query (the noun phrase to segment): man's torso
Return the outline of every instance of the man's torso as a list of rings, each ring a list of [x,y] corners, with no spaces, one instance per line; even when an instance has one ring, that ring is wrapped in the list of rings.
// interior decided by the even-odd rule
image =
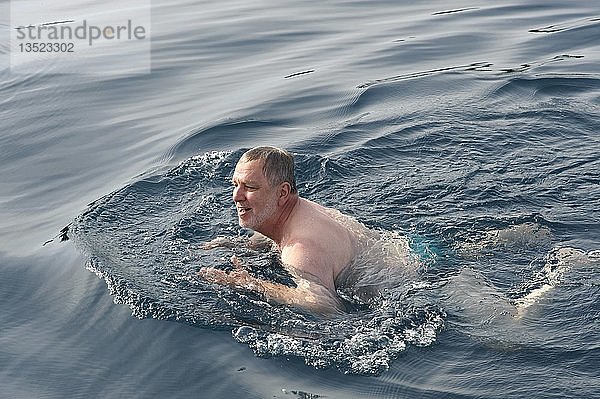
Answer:
[[[295,266],[298,271],[319,277],[330,290],[335,290],[334,283],[337,277],[347,265],[351,263],[356,256],[358,236],[365,228],[360,223],[334,209],[324,207],[311,201],[301,198],[288,224],[290,227],[281,245],[283,263]],[[300,242],[303,244],[312,258],[317,259],[317,262],[304,262],[300,259],[288,259],[286,247],[290,247]]]

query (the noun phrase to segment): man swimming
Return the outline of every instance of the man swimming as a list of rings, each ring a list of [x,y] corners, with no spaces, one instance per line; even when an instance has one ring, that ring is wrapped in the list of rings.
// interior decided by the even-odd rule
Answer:
[[[236,206],[240,226],[254,230],[255,234],[251,237],[252,245],[273,244],[280,253],[282,262],[286,270],[293,276],[297,287],[291,287],[251,276],[236,256],[231,259],[236,269],[228,273],[209,267],[200,269],[199,276],[208,282],[249,289],[262,293],[265,297],[280,303],[302,307],[320,313],[330,313],[343,310],[344,306],[336,293],[336,280],[342,271],[353,261],[357,254],[359,237],[366,229],[363,225],[336,210],[322,206],[299,196],[295,181],[293,156],[287,151],[272,147],[256,147],[244,153],[237,164],[232,178],[233,188],[233,200]],[[220,238],[204,246],[210,248],[219,245]]]
[[[248,243],[250,247],[275,248],[280,254],[283,265],[293,278],[297,287],[292,287],[251,276],[236,256],[231,259],[236,269],[228,273],[208,266],[197,272],[200,277],[209,282],[252,290],[263,294],[266,299],[307,309],[320,314],[327,314],[344,311],[344,305],[336,290],[348,285],[354,286],[355,297],[364,302],[378,295],[382,288],[411,280],[419,260],[412,255],[406,239],[392,240],[383,240],[377,231],[370,230],[354,219],[334,209],[324,207],[298,195],[294,174],[294,161],[292,155],[284,150],[272,147],[256,147],[244,153],[237,164],[232,178],[234,199],[240,226],[254,230],[254,234]],[[510,315],[519,318],[534,301],[552,287],[552,283],[530,293],[521,299],[511,301],[499,299],[493,302],[493,306],[506,305]],[[204,245],[205,249],[234,244],[229,238],[218,238]],[[512,237],[516,227],[511,227],[507,232],[495,231],[492,237]],[[454,279],[460,288],[462,280],[469,281],[469,269]],[[481,282],[476,281],[467,297],[477,298],[474,287]],[[491,295],[484,290],[485,295],[501,299],[501,295]]]

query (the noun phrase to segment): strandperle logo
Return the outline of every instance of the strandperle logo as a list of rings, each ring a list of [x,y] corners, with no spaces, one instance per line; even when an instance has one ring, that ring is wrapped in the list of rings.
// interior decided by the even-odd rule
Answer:
[[[146,39],[146,28],[142,25],[135,25],[131,19],[128,19],[126,23],[119,25],[108,25],[100,26],[89,24],[87,20],[83,20],[81,24],[73,26],[74,20],[59,21],[46,23],[36,26],[31,25],[27,26],[21,26],[16,28],[17,32],[16,38],[23,41],[32,42],[71,41],[75,39],[84,40],[91,46],[96,42],[100,40],[112,41],[117,40],[142,40]]]
[[[81,0],[62,0],[58,1],[36,0],[11,0],[10,5],[10,72],[16,74],[62,74],[130,76],[151,73],[151,0],[129,0],[125,2],[114,0],[97,1]]]

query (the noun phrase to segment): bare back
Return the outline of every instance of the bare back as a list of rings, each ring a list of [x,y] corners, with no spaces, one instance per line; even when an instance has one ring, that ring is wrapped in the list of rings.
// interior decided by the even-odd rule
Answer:
[[[309,274],[318,278],[327,289],[335,293],[335,280],[344,268],[351,263],[356,256],[358,239],[355,229],[350,229],[348,225],[353,223],[364,228],[364,226],[336,210],[324,207],[306,199],[300,198],[287,224],[290,228],[285,232],[284,237],[280,245],[283,263],[294,268],[297,272]]]

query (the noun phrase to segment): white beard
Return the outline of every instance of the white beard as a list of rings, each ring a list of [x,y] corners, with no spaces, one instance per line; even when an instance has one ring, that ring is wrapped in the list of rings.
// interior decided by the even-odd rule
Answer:
[[[261,226],[265,224],[265,222],[275,214],[277,207],[277,201],[276,199],[271,202],[267,203],[260,212],[256,212],[256,210],[252,207],[251,213],[251,217],[244,220],[238,216],[240,226],[254,230],[260,229]]]

